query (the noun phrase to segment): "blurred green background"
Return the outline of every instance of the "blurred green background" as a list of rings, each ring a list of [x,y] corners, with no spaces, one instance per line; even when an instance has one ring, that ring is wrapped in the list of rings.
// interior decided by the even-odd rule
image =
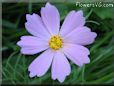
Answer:
[[[114,16],[114,7],[112,8],[91,8],[93,7],[88,8],[84,8],[76,7],[75,4],[71,3],[51,3],[53,4],[57,7],[60,13],[61,17],[61,25],[66,15],[72,10],[82,10],[84,11],[84,15],[86,18],[86,26],[90,27],[92,31],[95,31],[98,35],[95,42],[87,47],[89,48],[91,53],[90,56],[91,61],[90,64],[88,64],[80,68],[79,68],[74,64],[71,63],[72,70],[71,73],[62,84],[113,84],[114,82],[114,20],[113,22]],[[51,70],[48,71],[44,76],[40,78],[36,77],[32,79],[28,77],[29,73],[27,69],[29,65],[39,54],[31,56],[22,55],[20,52],[20,48],[16,45],[16,42],[19,41],[21,36],[29,34],[25,29],[24,24],[26,22],[26,18],[25,15],[29,13],[36,13],[40,15],[40,11],[41,7],[45,5],[45,3],[2,3],[2,48],[0,49],[2,52],[2,84],[51,84],[60,84],[57,80],[53,81],[51,78]]]

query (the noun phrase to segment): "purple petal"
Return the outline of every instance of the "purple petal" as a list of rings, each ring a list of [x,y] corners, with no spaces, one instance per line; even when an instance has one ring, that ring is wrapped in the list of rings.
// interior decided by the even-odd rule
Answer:
[[[58,34],[59,29],[60,25],[60,16],[58,11],[57,8],[49,3],[47,3],[46,6],[41,9],[41,14],[43,21],[49,32],[53,35]]]
[[[82,65],[90,62],[90,60],[88,56],[90,53],[88,49],[83,46],[74,44],[65,44],[65,48],[64,46],[63,51],[68,58],[73,62],[79,66],[83,66]]]
[[[83,26],[85,23],[85,18],[83,16],[83,12],[81,11],[76,11],[78,12],[72,11],[66,16],[66,17],[61,28],[60,33],[63,37],[64,36],[74,29],[80,26]]]
[[[73,43],[83,45],[88,45],[94,42],[97,35],[95,32],[91,32],[91,30],[87,27],[79,27],[77,28],[68,34],[64,37],[63,38],[65,42],[69,43]]]
[[[50,50],[46,50],[46,51],[35,59],[30,65],[28,69],[30,71],[30,75],[28,76],[33,77],[37,75],[39,77],[43,76],[48,70],[51,64],[52,60],[54,56],[54,52],[53,52]]]
[[[17,45],[21,47],[21,53],[23,54],[32,55],[30,54],[35,54],[42,51],[47,49],[48,47],[48,42],[46,41],[44,41],[37,37],[31,36],[22,36],[20,41],[17,42]]]
[[[70,74],[71,70],[70,65],[67,59],[62,52],[57,52],[55,56],[54,57],[52,65],[52,79],[55,79],[53,80],[57,79],[60,81],[58,82],[63,82],[65,80],[66,76]]]
[[[34,13],[32,15],[28,14],[26,15],[27,23],[26,21],[25,26],[28,32],[35,36],[45,39],[47,39],[51,36],[50,35],[42,21],[42,20],[39,15],[38,15]]]

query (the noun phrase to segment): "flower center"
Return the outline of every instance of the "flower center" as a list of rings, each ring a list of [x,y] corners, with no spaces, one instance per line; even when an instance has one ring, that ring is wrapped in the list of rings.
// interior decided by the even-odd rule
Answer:
[[[63,42],[61,37],[57,35],[56,36],[52,36],[50,40],[49,41],[49,45],[51,49],[58,50],[61,48],[62,48],[62,44]]]

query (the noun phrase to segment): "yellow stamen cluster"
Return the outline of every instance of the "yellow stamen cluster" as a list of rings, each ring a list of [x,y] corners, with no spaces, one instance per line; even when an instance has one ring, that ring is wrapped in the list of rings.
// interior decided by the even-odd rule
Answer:
[[[62,48],[62,42],[63,44],[61,37],[57,35],[56,36],[52,36],[50,40],[49,41],[49,45],[51,49],[56,50],[60,50],[58,49]]]

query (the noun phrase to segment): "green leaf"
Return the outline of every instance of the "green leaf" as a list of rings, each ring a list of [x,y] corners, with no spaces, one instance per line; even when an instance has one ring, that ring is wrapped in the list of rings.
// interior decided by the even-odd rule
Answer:
[[[99,8],[94,8],[94,12],[102,19],[110,18],[114,18],[114,8],[101,8],[97,9]]]
[[[6,28],[11,28],[15,29],[16,28],[16,24],[10,22],[6,20],[2,20],[3,26],[8,27]]]

